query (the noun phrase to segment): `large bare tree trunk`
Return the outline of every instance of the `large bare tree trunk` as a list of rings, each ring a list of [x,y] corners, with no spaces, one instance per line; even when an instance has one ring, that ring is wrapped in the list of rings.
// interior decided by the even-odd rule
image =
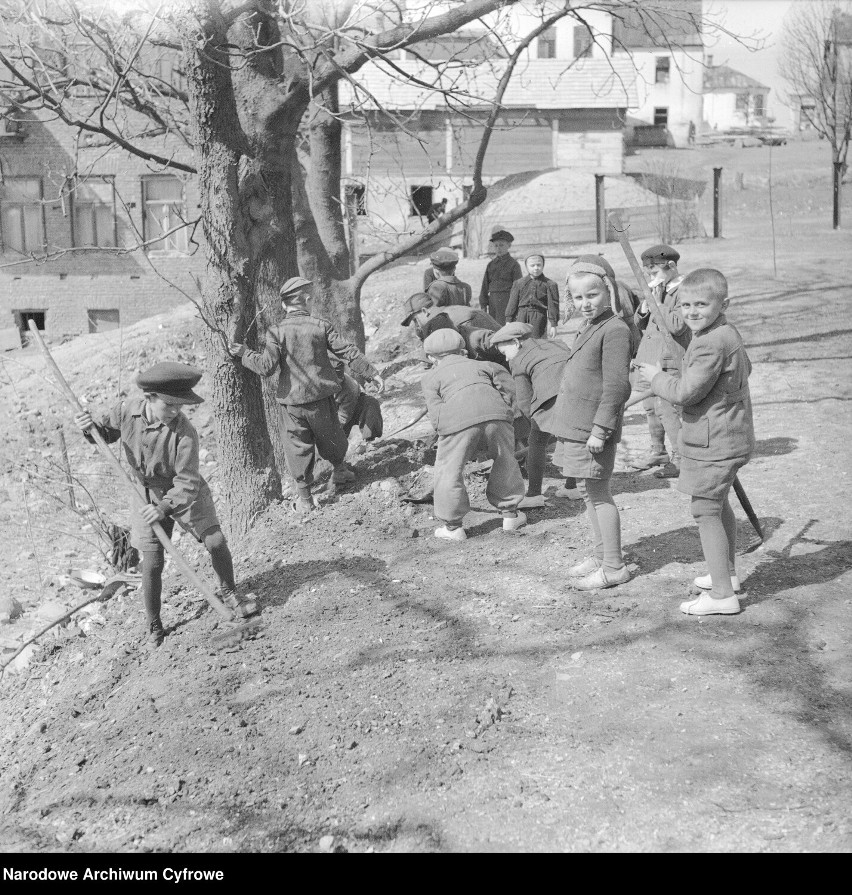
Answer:
[[[276,470],[266,424],[262,391],[258,378],[229,355],[224,341],[240,330],[244,332],[256,313],[248,269],[247,225],[239,197],[239,163],[244,147],[241,142],[229,72],[225,66],[228,56],[216,35],[210,35],[203,53],[199,53],[197,36],[190,33],[183,35],[198,168],[199,187],[207,258],[207,274],[203,296],[204,315],[217,331],[209,331],[207,365],[213,380],[214,417],[219,448],[219,468],[232,534],[246,533],[256,516],[280,495],[280,478]]]

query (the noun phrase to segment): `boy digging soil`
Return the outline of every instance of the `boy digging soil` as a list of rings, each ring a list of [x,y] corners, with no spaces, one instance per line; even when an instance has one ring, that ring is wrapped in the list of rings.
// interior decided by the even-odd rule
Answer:
[[[698,525],[702,549],[709,568],[709,580],[700,576],[694,583],[707,591],[696,599],[682,602],[681,612],[692,615],[735,614],[741,611],[735,591],[740,589],[735,567],[736,521],[727,497],[738,470],[748,462],[755,445],[752,410],[748,381],[751,365],[739,333],[726,319],[724,312],[729,305],[727,279],[716,269],[698,269],[684,278],[679,291],[681,313],[693,337],[685,354],[680,379],[665,372],[656,365],[644,363],[638,365],[656,395],[683,408],[679,445],[682,465],[677,489],[692,496],[692,514]]]
[[[94,426],[108,444],[120,439],[129,463],[145,488],[149,503],[133,517],[132,538],[142,556],[142,593],[151,643],[158,647],[166,634],[160,618],[164,549],[151,526],[158,521],[169,537],[176,522],[204,545],[210,554],[214,571],[220,583],[218,594],[228,607],[244,617],[257,610],[255,601],[237,595],[232,557],[218,520],[209,486],[199,472],[199,438],[197,432],[182,411],[184,405],[200,403],[204,400],[192,390],[201,378],[201,372],[184,364],[164,361],[136,377],[143,396],[121,401],[97,425],[88,411],[75,415],[75,422],[89,441],[94,441],[88,431]]]
[[[504,531],[515,531],[525,524],[526,516],[516,510],[524,494],[524,484],[514,452],[514,389],[510,374],[500,365],[467,359],[463,337],[452,329],[441,329],[427,336],[423,347],[435,367],[424,375],[421,383],[430,419],[439,436],[434,471],[434,517],[444,524],[435,531],[435,537],[462,542],[467,536],[461,524],[470,507],[463,476],[465,463],[474,457],[481,440],[485,443],[488,457],[493,460],[486,491],[487,500],[502,513]]]

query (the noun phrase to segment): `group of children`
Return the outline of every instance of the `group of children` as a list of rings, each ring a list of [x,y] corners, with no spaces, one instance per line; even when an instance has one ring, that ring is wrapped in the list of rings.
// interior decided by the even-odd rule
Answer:
[[[748,382],[750,364],[738,331],[726,320],[729,287],[719,271],[701,268],[682,278],[677,270],[678,252],[669,246],[654,246],[641,255],[659,310],[637,301],[601,255],[582,256],[572,263],[566,283],[569,298],[583,322],[570,346],[554,338],[559,320],[558,287],[543,275],[544,257],[527,255],[525,276],[509,252],[513,236],[503,229],[492,234],[496,256],[488,264],[479,297],[480,309],[470,308],[472,289],[455,277],[456,253],[436,251],[423,291],[407,299],[404,325],[414,324],[432,366],[421,381],[428,413],[437,434],[434,491],[435,536],[452,541],[465,541],[464,517],[470,509],[463,473],[466,462],[482,450],[493,460],[485,495],[501,513],[503,531],[515,532],[528,522],[523,510],[545,506],[542,488],[548,441],[556,437],[555,458],[567,478],[563,494],[571,497],[575,482],[593,532],[593,552],[567,571],[573,587],[586,591],[619,586],[632,578],[622,556],[620,516],[609,489],[634,369],[636,388],[649,391],[645,406],[652,435],[652,454],[640,468],[662,467],[663,474],[677,474],[679,489],[690,495],[709,574],[695,579],[702,595],[680,605],[690,615],[731,614],[740,611],[735,561],[736,525],[728,494],[738,470],[749,458],[755,445]],[[193,390],[202,374],[188,365],[163,362],[138,375],[141,396],[121,401],[97,424],[87,411],[74,418],[89,439],[94,426],[107,441],[121,440],[129,462],[145,488],[149,504],[134,518],[133,535],[143,557],[142,593],[150,641],[159,646],[165,634],[160,615],[164,552],[152,526],[159,522],[170,537],[175,521],[208,548],[224,602],[242,616],[258,608],[235,584],[232,559],[206,482],[199,473],[199,438],[181,408],[202,400]],[[295,276],[280,288],[285,318],[266,330],[264,351],[253,351],[235,340],[228,345],[234,360],[263,377],[276,374],[287,465],[296,487],[294,510],[306,514],[317,507],[311,491],[316,453],[332,465],[335,484],[355,480],[345,462],[349,429],[357,423],[368,440],[382,433],[378,401],[364,392],[356,380],[371,381],[380,394],[384,380],[361,352],[307,308],[313,283]],[[516,455],[519,442],[526,443],[526,487]],[[671,441],[670,457],[655,424]]]
[[[493,234],[495,257],[489,262],[480,294],[480,312],[442,302],[435,293],[419,293],[407,300],[404,325],[414,323],[433,368],[421,380],[428,413],[438,437],[434,477],[435,537],[456,541],[467,539],[462,520],[470,507],[463,477],[464,464],[482,449],[493,462],[485,496],[502,514],[504,531],[515,531],[527,523],[523,510],[546,505],[541,492],[548,440],[556,437],[555,461],[566,475],[566,497],[575,481],[593,532],[593,552],[567,571],[575,589],[590,590],[619,586],[632,578],[623,560],[619,512],[609,489],[627,401],[635,387],[642,395],[652,440],[651,455],[633,468],[661,467],[657,476],[678,478],[678,489],[690,495],[709,574],[695,579],[701,595],[680,605],[690,615],[729,614],[740,612],[735,562],[736,526],[728,495],[739,468],[747,462],[755,445],[748,382],[750,364],[739,332],[727,322],[728,284],[721,272],[704,268],[681,277],[676,265],[680,256],[672,246],[656,245],[641,254],[655,308],[618,282],[609,263],[600,255],[580,256],[571,266],[566,284],[568,296],[583,322],[570,347],[552,339],[560,314],[557,284],[543,276],[544,258],[538,254],[526,256],[527,276],[509,253],[512,235],[503,229]],[[455,278],[455,254],[442,249],[431,258],[437,277],[446,270]],[[528,484],[525,490],[517,455],[525,452]],[[526,442],[526,451],[516,451],[521,439]],[[670,439],[671,457],[666,451],[664,437]]]

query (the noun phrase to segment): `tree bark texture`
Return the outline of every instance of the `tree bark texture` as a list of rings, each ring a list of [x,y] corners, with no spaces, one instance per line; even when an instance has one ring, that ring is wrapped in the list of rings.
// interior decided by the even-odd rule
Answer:
[[[207,275],[203,292],[203,308],[206,319],[216,329],[208,329],[207,367],[213,381],[214,418],[220,454],[219,467],[224,495],[228,508],[231,535],[246,533],[255,518],[280,494],[280,479],[275,466],[267,428],[262,389],[258,378],[228,354],[226,340],[247,329],[256,313],[251,280],[247,269],[249,259],[247,235],[250,231],[241,200],[239,185],[240,158],[245,150],[238,125],[235,102],[222,35],[208,34],[203,50],[199,49],[198,33],[186,32],[183,37],[193,123],[207,260]]]

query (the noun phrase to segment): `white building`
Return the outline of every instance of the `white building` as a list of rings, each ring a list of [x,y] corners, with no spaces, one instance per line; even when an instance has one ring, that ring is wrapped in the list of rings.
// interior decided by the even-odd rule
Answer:
[[[725,65],[708,66],[704,75],[704,121],[709,128],[722,131],[729,129],[762,125],[766,123],[766,103],[770,88],[747,75]]]

